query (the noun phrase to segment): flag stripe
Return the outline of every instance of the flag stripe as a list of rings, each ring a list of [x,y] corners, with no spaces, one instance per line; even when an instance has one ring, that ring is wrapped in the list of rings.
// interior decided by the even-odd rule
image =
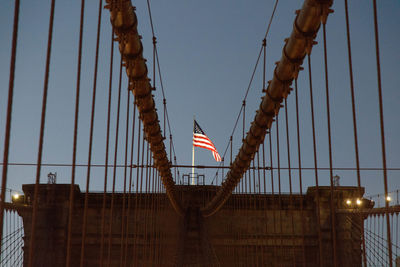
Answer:
[[[216,161],[221,161],[221,158],[215,147],[215,146],[212,142],[205,134],[196,121],[194,121],[193,140],[193,146],[194,146],[207,149],[211,151],[213,156]]]
[[[214,147],[213,143],[207,141],[199,140],[194,139],[193,141],[193,145],[197,146],[195,145],[207,146],[212,150],[216,150],[215,145]]]
[[[204,148],[212,151],[217,152],[214,147],[208,146],[209,145],[199,144],[193,144],[194,146]]]

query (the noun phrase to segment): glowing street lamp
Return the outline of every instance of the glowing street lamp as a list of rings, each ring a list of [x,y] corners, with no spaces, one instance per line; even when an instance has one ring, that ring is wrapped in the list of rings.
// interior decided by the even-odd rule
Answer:
[[[352,203],[350,199],[347,199],[346,204],[350,206]]]

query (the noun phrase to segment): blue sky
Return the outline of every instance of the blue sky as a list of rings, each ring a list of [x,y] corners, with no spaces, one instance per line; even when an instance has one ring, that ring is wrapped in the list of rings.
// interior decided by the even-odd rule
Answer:
[[[193,115],[222,155],[225,149],[241,106],[273,8],[274,0],[261,1],[151,1],[151,5],[163,81],[178,164],[191,165]],[[38,140],[50,1],[22,1],[21,4],[10,154],[10,162],[36,163],[37,159]],[[72,160],[73,119],[75,100],[77,51],[78,46],[80,1],[56,1],[56,7],[43,162],[71,164]],[[361,167],[382,167],[380,136],[377,81],[373,24],[372,1],[350,1],[350,21],[358,124]],[[344,10],[344,1],[334,1],[334,13],[329,16],[327,24],[329,79],[334,167],[356,167],[355,163]],[[387,163],[389,168],[400,168],[400,125],[398,121],[400,93],[398,89],[400,64],[399,41],[400,1],[389,0],[378,3],[378,9]],[[77,163],[87,164],[90,114],[98,5],[98,1],[86,1],[85,16]],[[103,10],[98,82],[96,105],[93,164],[104,164],[106,113],[107,103],[111,30],[108,10]],[[311,55],[317,135],[318,167],[329,167],[322,37],[320,30]],[[267,40],[266,78],[271,80],[274,63],[280,59],[284,39],[290,35],[296,10],[301,7],[303,1],[281,0],[278,5]],[[12,1],[1,1],[0,7],[0,151],[3,151],[5,119],[11,45],[13,6]],[[308,79],[308,71],[302,71],[299,77],[299,100],[300,106],[302,159],[303,167],[313,167],[312,139]],[[148,60],[149,77],[153,74],[151,32],[146,1],[134,1],[139,22],[138,31],[143,37],[144,55]],[[258,106],[262,92],[262,65],[259,65],[246,102],[246,132]],[[10,166],[7,187],[20,190],[22,184],[35,182],[35,167]],[[116,116],[119,51],[115,51],[112,104],[113,108],[109,163],[113,162]],[[289,123],[292,167],[297,167],[297,150],[294,97],[293,92],[288,99]],[[362,184],[366,186],[368,194],[383,193],[382,171],[362,171]],[[126,77],[123,73],[118,163],[123,164],[126,104]],[[43,167],[41,181],[46,182],[48,172],[58,172],[58,183],[70,183],[71,167]],[[286,138],[283,108],[280,114],[280,158],[282,167],[287,167]],[[93,168],[90,189],[103,190],[104,168]],[[196,164],[217,165],[209,151],[196,148]],[[342,185],[356,185],[355,171],[338,170],[333,173],[340,176]],[[388,171],[389,189],[399,189],[399,171]],[[233,155],[237,152],[241,144],[242,126],[240,122],[234,134]],[[157,89],[154,93],[162,126],[162,95],[157,78]],[[303,189],[314,184],[314,171],[303,171]],[[86,168],[77,168],[76,179],[82,190],[86,177]],[[319,171],[320,184],[329,185],[329,171]],[[117,190],[122,190],[123,168],[117,170]],[[282,174],[283,191],[288,191],[288,171],[284,170]],[[209,183],[215,174],[215,170],[200,170]],[[295,191],[299,191],[297,171],[292,171]],[[272,142],[276,167],[276,142]],[[189,173],[191,169],[180,169],[180,173]],[[274,124],[272,138],[276,139]]]

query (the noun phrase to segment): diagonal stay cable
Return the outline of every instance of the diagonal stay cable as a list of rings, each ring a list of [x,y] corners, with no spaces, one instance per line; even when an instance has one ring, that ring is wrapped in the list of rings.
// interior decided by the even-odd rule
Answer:
[[[227,175],[225,180],[215,196],[206,206],[202,208],[202,214],[206,217],[210,216],[217,212],[226,202],[248,168],[264,137],[273,122],[274,117],[278,114],[283,99],[288,97],[291,90],[290,86],[300,69],[300,67],[306,54],[310,54],[315,38],[320,27],[322,15],[326,13],[326,9],[330,8],[332,1],[312,0],[305,0],[302,8],[297,14],[291,35],[287,40],[283,49],[281,59],[275,68],[273,78],[267,88],[263,97],[259,108],[256,113],[255,117],[238,153]]]
[[[249,83],[247,87],[245,95],[242,102],[244,103],[246,100],[253,81],[261,56],[264,50],[264,44],[266,43],[266,39],[269,33],[271,26],[279,0],[276,0],[269,21],[262,45],[257,58]],[[244,110],[244,106],[242,104],[238,114],[232,131],[230,137],[223,154],[222,158],[225,158],[226,153],[230,145],[231,147],[232,145],[232,140],[231,138],[235,132],[239,120],[243,110]],[[219,170],[217,170],[217,172],[212,181],[212,182],[216,179]],[[219,167],[221,167],[223,163],[222,161],[219,165]]]
[[[170,134],[171,140],[170,138],[170,143],[174,157],[174,164],[177,166],[175,149],[172,137],[172,133],[171,128],[166,101],[164,86],[162,77],[158,52],[156,39],[155,34],[154,26],[151,9],[150,2],[151,1],[147,0],[148,13],[149,17],[152,34],[153,44],[154,54],[155,60],[154,58],[153,64],[155,64],[156,62],[158,74],[160,82],[161,90],[162,93],[165,112],[165,118],[168,126],[168,130]],[[156,75],[154,70],[153,76],[154,74],[154,81]],[[179,173],[179,168],[178,171]]]
[[[137,29],[137,17],[133,7],[131,1],[125,0],[121,1],[117,0],[113,0],[108,2],[106,6],[110,12],[112,26],[118,38],[117,39],[120,45],[120,50],[129,80],[129,89],[135,96],[137,106],[145,133],[146,138],[150,145],[154,160],[154,164],[159,172],[167,194],[172,206],[178,214],[183,215],[183,209],[180,202],[177,197],[171,170],[171,164],[168,158],[159,122],[154,99],[152,95],[152,89],[148,76],[146,61],[143,57],[143,47]]]

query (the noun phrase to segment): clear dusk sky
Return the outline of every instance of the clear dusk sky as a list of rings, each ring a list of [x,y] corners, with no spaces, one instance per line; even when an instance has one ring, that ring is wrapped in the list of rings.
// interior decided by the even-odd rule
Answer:
[[[193,115],[222,155],[227,145],[250,79],[275,1],[165,1],[153,0],[151,5],[161,69],[172,133],[178,164],[190,165],[192,160],[192,141]],[[49,0],[21,0],[19,25],[10,157],[11,163],[35,163],[37,159],[38,141],[50,4]],[[79,29],[80,1],[56,1],[56,5],[43,162],[68,164],[72,163],[73,126]],[[382,163],[378,103],[378,97],[372,1],[355,0],[349,3],[350,20],[361,168],[382,168]],[[355,162],[344,8],[344,0],[336,0],[333,5],[334,13],[329,15],[327,26],[329,78],[333,152],[333,168],[355,168]],[[400,41],[400,2],[395,0],[378,1],[378,13],[387,163],[388,168],[400,168],[400,89],[400,54],[398,49]],[[98,1],[88,0],[85,6],[85,15],[77,164],[87,164],[90,117],[98,7]],[[96,105],[93,164],[104,164],[111,29],[108,10],[103,9],[101,31],[99,70]],[[311,55],[317,137],[318,167],[329,167],[322,30]],[[0,150],[3,154],[14,1],[0,1]],[[303,0],[280,0],[267,39],[266,79],[271,80],[275,61],[280,59],[284,41],[291,33],[296,9],[301,8]],[[301,71],[299,78],[299,92],[302,158],[303,167],[314,168],[312,140],[308,71]],[[133,1],[139,21],[138,30],[143,37],[144,57],[148,59],[149,77],[153,76],[152,36],[146,1]],[[262,64],[260,63],[246,101],[246,132],[259,105],[262,94]],[[24,183],[35,183],[35,166],[10,166],[7,187],[19,191]],[[119,52],[116,45],[114,65],[110,151],[109,164],[113,162],[117,104]],[[291,159],[292,167],[298,167],[294,93],[288,99]],[[383,193],[383,171],[361,171],[362,184],[366,186],[367,194]],[[122,89],[118,164],[124,164],[126,100],[126,76],[124,71]],[[280,167],[288,167],[284,108],[280,114]],[[41,181],[45,183],[49,172],[57,172],[58,183],[70,183],[71,167],[43,167]],[[103,189],[104,168],[95,167],[92,172],[90,189],[98,191]],[[341,176],[341,185],[356,185],[356,174],[354,170],[335,170],[333,174]],[[217,165],[209,151],[196,148],[195,157],[196,164]],[[400,188],[400,170],[388,171],[389,191]],[[242,143],[242,118],[234,134],[233,151],[234,157]],[[162,95],[157,77],[157,89],[154,93],[161,123],[163,125]],[[84,189],[87,168],[78,167],[75,181]],[[303,170],[304,188],[315,184],[314,172]],[[319,171],[320,184],[329,185],[329,171]],[[283,191],[288,191],[288,170],[282,170]],[[123,168],[117,170],[117,190],[122,190]],[[274,167],[276,167],[276,130],[274,125],[272,130],[274,157]],[[205,175],[210,184],[216,170],[197,170]],[[295,169],[292,173],[295,193],[299,191],[298,173]],[[189,173],[191,169],[180,168],[180,174]],[[229,162],[229,148],[224,161]],[[266,190],[271,190],[269,181]],[[112,167],[108,175],[112,178]]]

